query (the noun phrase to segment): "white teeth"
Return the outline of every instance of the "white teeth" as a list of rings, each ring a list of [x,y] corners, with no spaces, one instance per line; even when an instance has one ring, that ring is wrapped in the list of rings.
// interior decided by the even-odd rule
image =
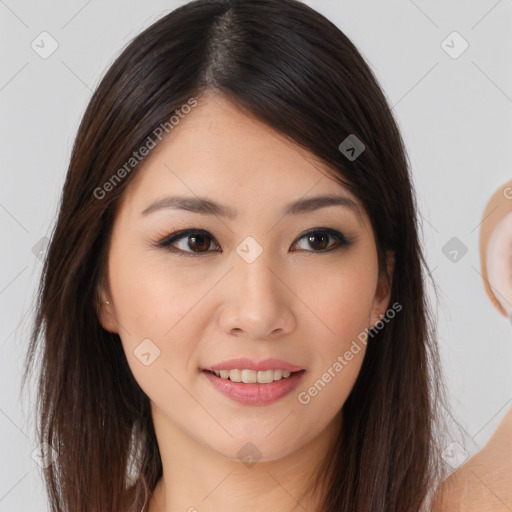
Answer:
[[[234,382],[241,382],[242,380],[241,371],[237,369],[233,370],[230,370],[229,373],[229,378]]]
[[[279,369],[275,370],[273,370],[273,379],[275,380],[279,380],[281,379],[283,375],[283,371]]]
[[[224,379],[229,379],[234,382],[255,383],[269,383],[287,378],[291,375],[290,371],[278,369],[274,370],[257,371],[246,369],[235,369],[231,370],[226,370],[214,371],[215,375]]]
[[[256,371],[243,369],[245,370],[241,370],[242,382],[247,383],[256,383],[258,379],[258,374]]]
[[[257,382],[260,383],[268,383],[273,382],[274,379],[273,374],[273,370],[268,370],[264,371],[261,371],[257,372]],[[243,370],[248,372],[250,371],[248,370]]]

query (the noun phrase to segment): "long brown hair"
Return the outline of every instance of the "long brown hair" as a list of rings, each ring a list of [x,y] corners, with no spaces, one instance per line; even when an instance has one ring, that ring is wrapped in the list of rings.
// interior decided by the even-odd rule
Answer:
[[[118,335],[105,331],[99,323],[97,287],[104,270],[115,211],[124,190],[139,169],[125,167],[133,156],[177,110],[208,91],[215,91],[316,155],[336,172],[337,179],[360,199],[370,217],[377,245],[380,270],[386,270],[386,250],[396,253],[390,304],[399,303],[404,310],[368,340],[367,350],[358,379],[342,409],[343,427],[319,478],[327,488],[322,512],[415,512],[423,507],[434,484],[437,466],[434,423],[439,377],[435,330],[426,296],[424,278],[430,276],[420,247],[415,196],[404,145],[393,115],[372,71],[350,40],[326,18],[297,0],[195,0],[169,13],[136,37],[116,59],[93,94],[77,133],[63,190],[58,218],[49,245],[38,293],[37,310],[26,361],[24,383],[32,368],[38,348],[41,355],[38,394],[38,439],[56,449],[58,457],[44,472],[52,512],[107,512],[131,510],[138,512],[162,475],[162,464],[150,413],[149,400],[132,376]],[[350,160],[340,144],[351,135],[364,143],[364,151]],[[114,174],[123,179],[111,182]]]

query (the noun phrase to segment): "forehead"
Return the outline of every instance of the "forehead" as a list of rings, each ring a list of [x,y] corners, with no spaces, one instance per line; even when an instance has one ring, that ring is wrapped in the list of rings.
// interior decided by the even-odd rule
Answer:
[[[341,194],[360,204],[358,200],[349,190],[334,179],[335,172],[313,154],[270,127],[244,112],[221,96],[209,94],[198,99],[198,105],[175,126],[169,134],[151,152],[140,165],[136,175],[125,192],[124,202],[135,203],[139,209],[150,199],[154,200],[168,193],[178,193],[193,196],[211,196],[220,202],[233,205],[238,211],[253,204],[268,207],[277,204],[289,203],[300,198],[322,194]]]

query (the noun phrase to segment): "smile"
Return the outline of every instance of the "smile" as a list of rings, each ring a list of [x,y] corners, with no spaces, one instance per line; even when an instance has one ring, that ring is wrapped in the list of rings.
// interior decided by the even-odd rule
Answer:
[[[291,375],[291,371],[278,369],[272,370],[258,371],[247,369],[234,369],[230,370],[226,370],[214,371],[215,375],[223,379],[228,379],[234,382],[241,382],[249,384],[252,383],[269,383],[287,378]]]
[[[299,384],[305,370],[301,370],[292,372],[285,370],[267,370],[263,371],[245,370],[233,369],[235,370],[220,370],[216,371],[208,370],[203,370],[202,373],[218,392],[239,403],[247,405],[265,405],[280,400],[292,392]],[[274,380],[274,371],[279,378]],[[221,372],[226,376],[222,376]]]

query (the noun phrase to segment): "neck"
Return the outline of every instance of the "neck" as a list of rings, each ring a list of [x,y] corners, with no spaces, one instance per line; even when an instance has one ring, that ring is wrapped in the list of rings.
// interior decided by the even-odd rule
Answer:
[[[214,449],[192,439],[177,427],[163,420],[158,410],[154,410],[153,417],[163,468],[163,475],[157,485],[149,503],[148,512],[169,512],[179,510],[189,512],[238,512],[242,510],[257,511],[268,508],[275,512],[318,511],[326,489],[323,485],[314,494],[312,487],[316,473],[327,458],[341,427],[340,414],[336,415],[334,419],[320,435],[288,455],[272,461],[263,460],[250,464],[228,458]]]

